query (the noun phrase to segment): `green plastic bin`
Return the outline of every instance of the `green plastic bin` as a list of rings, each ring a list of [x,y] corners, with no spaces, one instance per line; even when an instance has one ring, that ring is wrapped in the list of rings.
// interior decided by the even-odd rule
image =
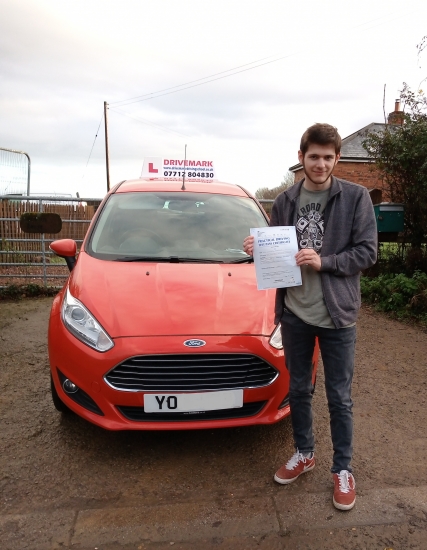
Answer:
[[[378,233],[398,233],[404,231],[404,204],[384,202],[374,206],[375,215],[377,224]]]

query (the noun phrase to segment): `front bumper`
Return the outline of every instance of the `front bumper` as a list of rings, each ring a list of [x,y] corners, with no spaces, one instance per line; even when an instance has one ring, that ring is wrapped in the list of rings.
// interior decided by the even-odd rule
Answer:
[[[282,351],[272,348],[268,343],[268,337],[245,335],[226,336],[222,335],[211,336],[195,335],[136,337],[115,339],[113,348],[107,352],[100,353],[83,344],[72,335],[65,328],[59,315],[52,315],[49,324],[49,354],[52,376],[59,397],[71,410],[92,423],[110,430],[164,430],[217,428],[272,423],[277,422],[289,414],[289,406],[282,401],[288,396],[289,382]],[[116,366],[129,357],[160,354],[164,355],[185,353],[183,341],[190,338],[203,338],[206,342],[202,352],[210,354],[251,354],[261,358],[272,366],[278,374],[270,384],[260,387],[244,388],[243,401],[243,408],[223,411],[211,411],[200,414],[188,414],[181,416],[168,416],[169,413],[144,413],[144,391],[123,391],[112,387],[106,381],[105,376]],[[102,415],[84,406],[84,401],[77,402],[72,394],[67,394],[62,387],[64,378],[60,379],[61,375],[70,380],[95,403]],[[200,349],[196,350],[188,349],[188,354],[200,353]],[[150,393],[163,393],[158,391]]]

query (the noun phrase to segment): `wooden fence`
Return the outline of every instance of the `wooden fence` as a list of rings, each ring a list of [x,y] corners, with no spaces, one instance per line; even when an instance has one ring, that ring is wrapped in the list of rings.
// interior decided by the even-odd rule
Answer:
[[[101,200],[92,200],[90,204],[83,202],[76,202],[67,201],[62,198],[57,200],[47,199],[19,199],[1,198],[0,203],[0,286],[16,283],[18,279],[32,279],[38,283],[43,279],[45,285],[50,281],[60,278],[66,278],[68,272],[63,269],[63,262],[54,256],[49,250],[49,244],[54,240],[68,238],[75,240],[79,248],[84,238],[90,223]],[[21,215],[29,212],[53,212],[59,214],[62,220],[62,228],[60,233],[54,234],[35,234],[25,233],[21,230],[19,222]]]
[[[48,204],[44,203],[42,212],[53,212],[59,214],[63,222],[61,233],[55,234],[45,234],[46,240],[69,238],[76,240],[82,240],[86,232],[90,222],[94,214],[94,206],[84,206],[80,204],[75,205],[71,204],[62,205],[58,204]],[[40,203],[33,201],[20,201],[0,200],[0,235],[1,239],[9,240],[14,239],[23,239],[29,241],[40,238],[38,234],[33,234],[23,233],[20,227],[19,220],[21,215],[28,212],[40,212]],[[20,245],[17,249],[23,249]],[[18,240],[17,245],[20,244]]]

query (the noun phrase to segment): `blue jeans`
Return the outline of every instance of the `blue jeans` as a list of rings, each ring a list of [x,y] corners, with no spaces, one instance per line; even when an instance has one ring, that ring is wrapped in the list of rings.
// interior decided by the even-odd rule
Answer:
[[[290,390],[289,394],[292,426],[295,445],[301,452],[314,452],[314,439],[312,427],[312,397],[314,389],[312,382],[312,359],[316,336],[318,339],[324,367],[325,385],[330,417],[330,426],[334,453],[331,471],[335,473],[344,470],[352,471],[350,465],[352,454],[353,427],[351,389],[354,367],[354,355],[356,336],[356,327],[333,329],[318,327],[306,323],[285,308],[281,321],[281,328],[286,364],[290,377]]]

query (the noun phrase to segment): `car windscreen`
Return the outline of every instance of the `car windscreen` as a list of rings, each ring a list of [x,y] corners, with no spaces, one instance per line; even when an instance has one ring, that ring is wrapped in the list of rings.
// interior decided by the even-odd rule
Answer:
[[[243,239],[248,235],[251,227],[263,227],[269,224],[254,200],[250,198],[216,194],[184,192],[136,192],[134,193],[118,193],[110,196],[99,217],[88,244],[87,251],[90,255],[104,260],[133,261],[155,260],[164,261],[182,261],[233,262],[249,258],[242,248]]]

